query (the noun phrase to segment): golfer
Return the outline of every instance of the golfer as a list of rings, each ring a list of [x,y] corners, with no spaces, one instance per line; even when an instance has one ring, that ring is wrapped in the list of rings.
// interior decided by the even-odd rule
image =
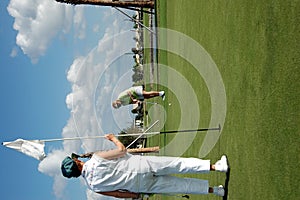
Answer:
[[[228,168],[227,158],[224,156],[218,161],[215,164],[211,165],[209,160],[203,160],[196,158],[162,157],[160,156],[144,156],[128,154],[123,144],[112,134],[107,134],[106,138],[114,143],[118,148],[107,151],[95,152],[91,158],[85,163],[77,158],[66,157],[62,162],[61,168],[63,176],[69,178],[82,176],[90,189],[99,194],[111,196],[118,198],[132,198],[136,199],[141,198],[145,194],[205,194],[212,193],[219,196],[224,196],[224,190],[223,186],[210,187],[208,181],[194,178],[180,178],[169,174],[206,173],[213,171],[227,172]]]
[[[112,102],[112,106],[116,109],[122,106],[128,105],[130,104],[134,104],[138,103],[139,100],[142,100],[151,98],[159,96],[161,96],[164,101],[165,97],[165,92],[163,91],[145,91],[143,86],[134,86],[136,87],[132,87],[120,93],[118,97],[115,101]]]

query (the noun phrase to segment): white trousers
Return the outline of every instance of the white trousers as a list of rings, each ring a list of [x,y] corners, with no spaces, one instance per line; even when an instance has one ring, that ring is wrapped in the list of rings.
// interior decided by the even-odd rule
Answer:
[[[191,174],[208,173],[210,170],[210,160],[203,160],[196,158],[189,158],[167,157],[146,156],[142,159],[142,163],[141,170],[145,164],[147,166],[144,168],[150,168],[151,173],[147,172],[140,174],[138,191],[135,191],[140,193],[171,194],[208,194],[209,185],[208,180],[204,180],[192,178],[182,178],[174,176],[171,176],[171,174]]]

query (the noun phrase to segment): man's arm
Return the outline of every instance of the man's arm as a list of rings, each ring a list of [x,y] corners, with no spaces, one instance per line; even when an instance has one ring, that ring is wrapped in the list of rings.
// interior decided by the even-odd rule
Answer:
[[[138,199],[140,195],[137,193],[135,193],[124,191],[125,192],[121,191],[111,191],[107,192],[96,192],[103,195],[110,196],[118,198],[129,198]]]
[[[135,104],[139,101],[136,99],[135,99],[130,91],[127,92],[127,93],[131,100],[131,104]]]
[[[106,134],[106,138],[114,143],[117,147],[117,149],[106,151],[96,152],[94,153],[101,157],[109,160],[117,158],[122,157],[126,154],[127,151],[124,145],[112,134],[108,134],[107,136]]]

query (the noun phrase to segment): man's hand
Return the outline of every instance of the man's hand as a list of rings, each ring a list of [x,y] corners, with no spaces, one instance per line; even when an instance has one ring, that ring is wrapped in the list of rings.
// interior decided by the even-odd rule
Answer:
[[[108,141],[113,141],[114,138],[116,138],[114,134],[110,133],[111,134],[107,134],[105,135],[106,139],[110,140]]]

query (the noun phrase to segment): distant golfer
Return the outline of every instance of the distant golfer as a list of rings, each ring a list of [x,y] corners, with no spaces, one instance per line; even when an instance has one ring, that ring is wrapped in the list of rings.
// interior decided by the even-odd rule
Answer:
[[[222,185],[218,186],[210,187],[208,180],[204,180],[193,178],[182,178],[169,175],[172,174],[205,173],[213,171],[227,172],[228,168],[227,157],[222,155],[221,159],[212,165],[209,160],[203,160],[196,158],[167,157],[155,156],[148,156],[132,155],[126,152],[125,146],[112,134],[107,134],[106,138],[115,144],[117,148],[112,150],[95,152],[91,158],[85,163],[77,158],[66,157],[62,162],[61,168],[63,176],[69,178],[82,176],[86,182],[87,186],[93,191],[100,194],[120,198],[130,198],[141,199],[143,195],[148,194],[207,194],[212,193],[219,196],[224,196],[225,191]]]
[[[118,97],[115,101],[112,102],[112,106],[116,109],[122,106],[128,105],[130,104],[134,104],[138,103],[138,101],[155,97],[160,96],[161,96],[164,101],[165,97],[165,92],[163,91],[145,91],[143,87],[144,86],[134,86],[136,87],[132,87],[120,93]]]

